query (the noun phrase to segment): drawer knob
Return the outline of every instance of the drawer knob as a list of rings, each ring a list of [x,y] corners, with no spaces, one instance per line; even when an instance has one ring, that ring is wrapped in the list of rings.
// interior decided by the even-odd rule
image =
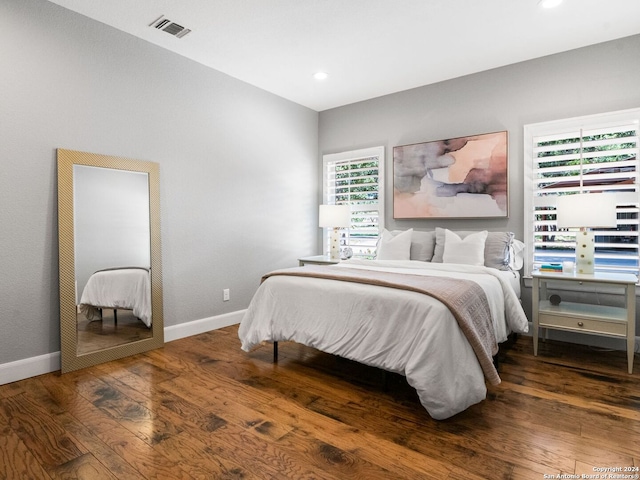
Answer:
[[[584,325],[584,323],[583,322],[579,322],[576,324],[580,327],[583,327]]]

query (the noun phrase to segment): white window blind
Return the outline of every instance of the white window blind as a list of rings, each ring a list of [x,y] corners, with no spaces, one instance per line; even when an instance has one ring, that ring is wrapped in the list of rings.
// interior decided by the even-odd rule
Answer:
[[[354,258],[374,258],[378,236],[384,225],[384,147],[375,147],[355,151],[325,155],[323,159],[324,171],[323,204],[330,204],[349,205],[351,209],[351,227],[340,231],[341,242],[341,248],[348,247],[352,249]],[[324,235],[323,248],[325,255],[329,248],[329,233],[327,228]]]
[[[525,226],[530,225],[529,232],[525,232],[529,254],[525,274],[530,274],[533,269],[543,263],[558,262],[575,259],[575,231],[558,229],[556,223],[556,199],[561,195],[604,192],[616,196],[617,212],[617,228],[595,230],[596,251],[595,256],[595,269],[600,271],[638,274],[638,257],[639,165],[639,133],[638,112],[626,112],[612,114],[567,120],[564,126],[561,121],[550,124],[539,124],[530,129],[525,126],[525,142],[530,142],[530,152],[525,151],[525,156],[530,162],[529,202],[525,212]]]

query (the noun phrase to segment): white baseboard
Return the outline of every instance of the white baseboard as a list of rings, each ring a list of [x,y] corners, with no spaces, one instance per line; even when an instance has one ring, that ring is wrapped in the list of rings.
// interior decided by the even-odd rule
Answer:
[[[9,383],[55,371],[60,370],[60,352],[56,352],[20,360],[3,364],[0,364],[0,386]]]
[[[61,367],[60,362],[61,355],[59,351],[3,364],[0,364],[0,385],[6,384],[32,377],[60,370]],[[246,310],[242,310],[221,315],[193,321],[173,326],[164,328],[165,343],[208,331],[213,330],[240,323],[245,311]]]
[[[164,330],[165,342],[169,342],[194,335],[240,323],[246,310],[238,311],[188,322],[173,326],[167,327]]]

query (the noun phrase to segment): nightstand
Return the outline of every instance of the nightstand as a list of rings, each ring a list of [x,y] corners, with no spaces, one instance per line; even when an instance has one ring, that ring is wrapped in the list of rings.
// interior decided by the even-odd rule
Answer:
[[[298,259],[299,263],[299,266],[303,266],[307,264],[314,265],[326,265],[337,264],[341,260],[333,260],[327,255],[318,255],[314,256],[303,257]]]
[[[537,355],[539,332],[539,328],[552,329],[611,337],[627,339],[628,371],[631,375],[633,368],[635,332],[635,286],[638,280],[636,276],[631,274],[611,274],[607,273],[581,274],[574,273],[568,274],[549,272],[533,272],[532,304],[533,322],[534,355]],[[578,285],[597,291],[610,289],[614,287],[624,290],[625,306],[619,307],[562,301],[553,305],[547,294],[548,282],[562,288],[563,284],[570,289]]]

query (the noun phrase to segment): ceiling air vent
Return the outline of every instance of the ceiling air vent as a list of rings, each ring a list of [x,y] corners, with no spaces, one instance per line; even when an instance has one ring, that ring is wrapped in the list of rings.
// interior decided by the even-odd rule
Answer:
[[[168,33],[178,38],[182,38],[192,31],[166,18],[162,15],[151,23],[150,22],[149,26],[154,28]]]

